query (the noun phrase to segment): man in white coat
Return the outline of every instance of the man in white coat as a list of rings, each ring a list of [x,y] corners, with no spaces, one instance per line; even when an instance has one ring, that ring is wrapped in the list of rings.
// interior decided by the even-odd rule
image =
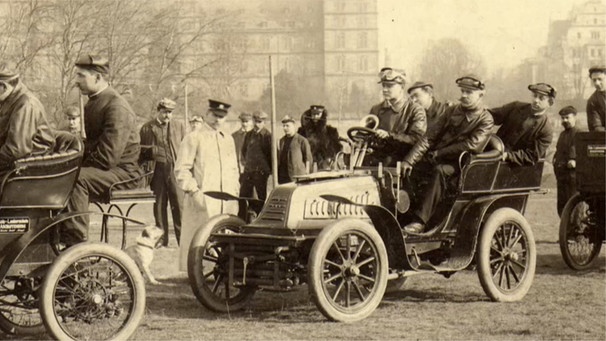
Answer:
[[[224,201],[211,198],[203,193],[207,191],[219,191],[238,196],[240,185],[238,163],[234,141],[231,134],[223,132],[220,128],[224,123],[230,104],[209,100],[209,109],[203,117],[197,116],[192,117],[192,120],[203,121],[201,128],[188,133],[183,139],[176,161],[175,172],[178,185],[185,193],[183,212],[180,251],[179,269],[187,272],[187,259],[189,246],[195,232],[208,221],[210,217],[220,214],[238,214],[238,201]]]

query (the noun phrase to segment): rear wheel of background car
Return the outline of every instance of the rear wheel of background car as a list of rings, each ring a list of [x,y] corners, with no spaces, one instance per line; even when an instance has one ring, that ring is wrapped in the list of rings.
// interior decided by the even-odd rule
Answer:
[[[480,282],[485,292],[493,301],[510,302],[521,300],[531,287],[534,277],[536,265],[536,248],[533,233],[526,219],[516,210],[509,208],[501,208],[492,213],[486,222],[481,232],[477,256],[478,266],[477,270]]]
[[[568,201],[563,210],[561,217],[559,233],[559,243],[562,256],[565,262],[571,269],[578,270],[584,270],[593,266],[597,261],[602,245],[604,226],[598,226],[598,218],[594,209],[591,209],[590,203],[583,198],[580,194],[577,194]]]
[[[256,292],[256,287],[251,286],[235,287],[229,283],[229,256],[227,256],[227,245],[220,243],[213,239],[213,234],[227,233],[238,230],[245,222],[238,217],[224,215],[213,218],[201,228],[197,230],[190,245],[188,256],[188,273],[190,285],[194,294],[202,305],[211,310],[224,313],[243,309]]]
[[[48,332],[55,340],[126,340],[135,332],[145,313],[146,294],[144,280],[134,261],[123,251],[107,244],[87,242],[66,249],[51,265],[42,285],[40,296],[40,313]]]
[[[384,243],[374,227],[363,221],[352,219],[342,219],[324,228],[314,243],[310,252],[308,264],[309,287],[310,293],[320,311],[330,320],[342,322],[353,322],[366,318],[378,307],[386,290],[388,270],[388,258]]]

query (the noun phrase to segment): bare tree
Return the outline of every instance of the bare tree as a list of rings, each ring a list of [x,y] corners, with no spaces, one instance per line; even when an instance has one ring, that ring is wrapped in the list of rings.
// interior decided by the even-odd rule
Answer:
[[[423,60],[420,65],[421,73],[421,78],[425,81],[432,82],[436,93],[439,98],[446,99],[453,99],[459,96],[454,83],[457,78],[468,73],[472,73],[476,74],[480,77],[484,77],[485,69],[484,63],[480,56],[473,54],[459,39],[448,38],[430,42],[423,54]]]

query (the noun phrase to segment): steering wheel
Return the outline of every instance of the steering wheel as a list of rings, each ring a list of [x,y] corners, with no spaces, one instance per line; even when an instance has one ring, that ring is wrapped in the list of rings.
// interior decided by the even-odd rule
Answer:
[[[358,127],[352,127],[348,129],[347,134],[350,139],[355,142],[366,142],[375,136],[375,130],[365,127],[360,127],[362,126]]]

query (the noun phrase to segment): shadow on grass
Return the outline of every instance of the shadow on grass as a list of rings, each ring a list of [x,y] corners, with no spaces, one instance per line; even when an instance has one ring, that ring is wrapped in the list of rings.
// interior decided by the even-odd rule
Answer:
[[[545,274],[550,275],[563,275],[568,276],[576,274],[580,275],[590,273],[606,273],[605,263],[606,265],[606,260],[602,251],[602,254],[598,256],[598,259],[593,267],[586,270],[579,271],[569,268],[564,261],[561,254],[537,254],[537,263],[536,274],[539,275]]]

